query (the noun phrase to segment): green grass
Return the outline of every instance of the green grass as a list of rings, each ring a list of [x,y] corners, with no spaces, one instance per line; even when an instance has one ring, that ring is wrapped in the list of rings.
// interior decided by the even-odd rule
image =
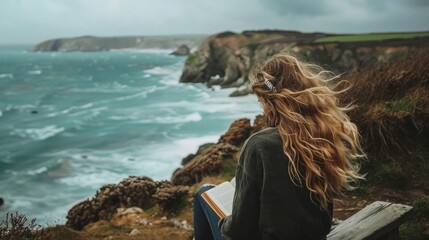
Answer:
[[[366,34],[343,35],[330,37],[320,38],[315,40],[314,42],[318,43],[327,42],[349,42],[370,41],[379,41],[391,39],[403,39],[429,36],[429,32],[415,32],[413,33],[388,33]]]
[[[186,65],[197,66],[201,64],[204,60],[202,56],[200,54],[196,53],[193,53],[189,54],[186,60]]]
[[[426,196],[421,198],[414,202],[413,207],[412,214],[409,220],[399,227],[399,231],[400,239],[409,240],[423,240],[429,238],[429,197]]]
[[[235,175],[237,163],[237,161],[233,159],[227,158],[229,159],[224,159],[224,161],[222,167],[221,172],[217,177],[225,181],[230,181]]]

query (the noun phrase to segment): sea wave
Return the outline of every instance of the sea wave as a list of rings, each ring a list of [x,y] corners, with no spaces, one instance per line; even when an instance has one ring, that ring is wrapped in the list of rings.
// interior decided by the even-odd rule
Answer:
[[[14,77],[15,76],[11,73],[7,73],[3,74],[0,74],[0,78],[9,78],[13,79]]]
[[[167,86],[175,86],[180,84],[178,80],[176,79],[179,78],[175,76],[171,77],[173,76],[168,76],[166,77],[165,77],[159,81],[161,83]]]
[[[80,110],[87,109],[95,105],[93,104],[95,103],[88,103],[78,106],[73,106],[63,110],[57,113],[51,113],[46,116],[50,117],[54,117],[57,116],[61,114],[67,114],[79,111]]]
[[[140,49],[134,48],[124,48],[122,49],[111,49],[108,51],[115,52],[128,52],[145,53],[150,53],[157,54],[168,55],[176,49],[153,48]]]
[[[42,128],[38,128],[20,129],[16,129],[9,133],[12,135],[16,135],[25,138],[30,138],[36,140],[44,140],[48,138],[52,137],[64,131],[66,129],[62,127],[57,127],[56,125],[53,125]]]
[[[185,138],[174,141],[174,143],[182,147],[190,147],[194,149],[188,153],[190,153],[195,152],[198,148],[201,145],[207,143],[213,143],[218,141],[219,137],[219,135],[207,135],[209,136],[193,137],[189,138]]]
[[[237,103],[229,101],[220,102],[212,101],[193,102],[185,100],[181,100],[183,101],[174,102],[162,103],[156,104],[156,107],[169,109],[167,108],[183,108],[187,109],[191,111],[205,112],[210,113],[223,112],[236,109],[239,105]]]
[[[29,175],[37,175],[45,172],[49,169],[46,167],[42,167],[34,170],[28,170],[27,173]]]
[[[162,87],[152,86],[147,89],[143,91],[129,95],[117,98],[117,100],[121,101],[126,100],[137,98],[146,98],[148,94],[153,93],[157,91],[166,89],[166,87]]]
[[[151,68],[153,69],[144,70],[144,74],[145,73],[160,75],[167,75],[172,74],[176,72],[176,70],[169,68],[165,68],[157,66],[158,67]]]
[[[89,108],[93,106],[93,103],[89,103],[79,106],[73,106],[69,108],[62,111],[61,113],[66,114],[73,111]]]
[[[186,115],[173,116],[163,117],[158,117],[150,119],[146,119],[135,122],[137,123],[150,123],[165,124],[180,123],[193,122],[197,122],[202,120],[202,116],[198,112],[194,112]]]
[[[130,115],[128,116],[112,116],[108,117],[108,119],[113,120],[119,121],[128,120],[136,120],[140,118],[138,116]]]
[[[32,70],[27,72],[28,74],[33,75],[38,75],[42,74],[42,70],[38,69],[40,70]]]
[[[10,105],[6,106],[5,111],[9,111],[18,110],[20,112],[22,112],[35,109],[36,108],[38,107],[35,105],[29,104],[25,104],[23,105]]]
[[[112,171],[104,170],[90,169],[84,172],[84,170],[77,174],[73,176],[62,178],[56,179],[57,182],[72,186],[88,187],[91,188],[96,189],[105,184],[110,183],[115,183],[120,181],[128,176],[126,173],[119,174]]]

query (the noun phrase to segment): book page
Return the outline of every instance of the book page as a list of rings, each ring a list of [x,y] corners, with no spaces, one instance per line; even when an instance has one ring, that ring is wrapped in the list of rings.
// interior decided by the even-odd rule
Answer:
[[[235,178],[234,176],[230,181],[231,185],[235,188],[236,187],[236,183]]]
[[[216,206],[218,208],[223,212],[224,216],[227,216],[231,214],[233,205],[232,206],[235,189],[233,185],[229,182],[223,182],[215,187],[205,192],[205,193]]]

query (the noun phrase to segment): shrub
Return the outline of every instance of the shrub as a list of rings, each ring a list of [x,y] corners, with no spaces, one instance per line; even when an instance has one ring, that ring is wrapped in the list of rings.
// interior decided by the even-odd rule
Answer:
[[[6,219],[0,223],[0,240],[26,240],[39,239],[43,236],[44,232],[41,228],[41,226],[36,223],[36,219],[32,219],[29,223],[25,215],[15,212],[17,213],[6,213]]]

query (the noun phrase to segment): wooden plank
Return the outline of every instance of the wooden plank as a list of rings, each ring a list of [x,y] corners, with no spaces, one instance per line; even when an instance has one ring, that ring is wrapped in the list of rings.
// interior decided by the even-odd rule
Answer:
[[[400,224],[404,222],[409,214],[412,207],[406,205],[389,203],[389,202],[376,201],[350,217],[341,223],[330,232],[327,237],[328,240],[362,240],[360,239],[371,240],[378,239],[393,231],[396,231]]]

